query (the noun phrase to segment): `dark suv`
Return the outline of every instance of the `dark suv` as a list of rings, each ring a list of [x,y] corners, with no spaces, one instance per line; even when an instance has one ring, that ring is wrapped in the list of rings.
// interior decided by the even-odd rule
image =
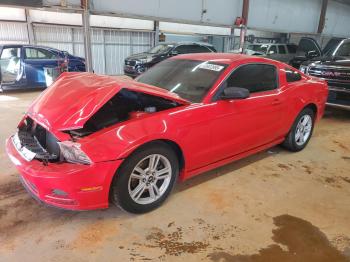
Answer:
[[[162,43],[154,47],[148,51],[143,53],[135,54],[130,56],[125,59],[124,72],[127,76],[135,77],[144,72],[149,68],[158,63],[166,59],[166,58],[180,54],[193,53],[201,53],[216,52],[215,48],[212,45],[204,43],[198,43],[181,42],[177,43]]]
[[[300,71],[301,71],[309,75],[319,77],[326,80],[329,86],[329,95],[327,105],[341,108],[350,109],[350,39],[344,39],[334,42],[322,51],[322,55],[303,62],[300,67]]]

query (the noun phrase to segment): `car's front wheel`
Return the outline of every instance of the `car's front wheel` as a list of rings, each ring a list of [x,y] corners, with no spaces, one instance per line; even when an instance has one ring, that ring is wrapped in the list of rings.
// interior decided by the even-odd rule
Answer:
[[[285,140],[282,145],[291,151],[296,152],[302,150],[306,146],[310,139],[312,135],[314,124],[314,119],[315,115],[314,111],[310,108],[304,108],[297,117],[294,123]]]
[[[111,201],[116,204],[126,211],[134,213],[143,213],[151,211],[161,205],[170,193],[172,189],[179,172],[179,166],[177,157],[171,147],[165,143],[161,142],[154,142],[141,148],[128,157],[119,169],[112,183],[111,194]]]

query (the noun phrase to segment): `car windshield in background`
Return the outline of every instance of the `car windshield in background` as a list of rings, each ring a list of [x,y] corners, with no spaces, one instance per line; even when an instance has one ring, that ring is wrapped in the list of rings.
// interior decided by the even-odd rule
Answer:
[[[350,41],[345,41],[347,42],[343,42],[338,48],[335,53],[335,56],[339,56],[350,57]]]
[[[335,38],[333,38],[329,40],[323,50],[324,51],[322,51],[325,56],[332,56],[337,47],[341,42],[344,39]]]
[[[168,51],[175,46],[173,45],[163,44],[159,44],[161,45],[158,45],[149,50],[148,53],[154,54],[158,54],[167,52]]]
[[[219,76],[228,65],[207,61],[199,61],[175,59],[173,60],[165,60],[152,68],[137,78],[136,81],[147,84],[156,86],[177,94],[181,97],[192,102],[201,102],[202,100]]]
[[[249,45],[247,49],[259,52],[266,53],[268,48],[268,46],[266,45]]]

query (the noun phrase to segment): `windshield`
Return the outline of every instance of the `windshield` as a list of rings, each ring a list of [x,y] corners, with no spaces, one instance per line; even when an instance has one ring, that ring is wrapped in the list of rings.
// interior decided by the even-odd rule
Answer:
[[[268,45],[249,45],[247,48],[247,49],[259,52],[266,53],[268,48]]]
[[[174,45],[166,44],[162,44],[158,45],[152,48],[147,52],[153,54],[158,54],[168,52],[172,47],[173,49]]]
[[[200,61],[176,59],[170,59],[162,62],[153,67],[137,78],[136,81],[147,84],[156,86],[177,94],[181,97],[192,102],[201,102],[204,97],[226,67],[228,65],[207,61]]]
[[[332,56],[334,51],[335,51],[337,47],[343,39],[339,38],[333,38],[329,40],[323,50],[323,54],[326,56]]]
[[[339,46],[338,47],[335,53],[335,56],[342,56],[349,57],[350,55],[350,41],[345,41]]]

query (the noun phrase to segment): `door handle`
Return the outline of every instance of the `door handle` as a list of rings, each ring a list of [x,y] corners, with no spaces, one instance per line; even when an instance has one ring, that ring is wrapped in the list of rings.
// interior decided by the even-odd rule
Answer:
[[[280,105],[281,103],[282,102],[278,99],[274,99],[272,103],[272,105]]]

